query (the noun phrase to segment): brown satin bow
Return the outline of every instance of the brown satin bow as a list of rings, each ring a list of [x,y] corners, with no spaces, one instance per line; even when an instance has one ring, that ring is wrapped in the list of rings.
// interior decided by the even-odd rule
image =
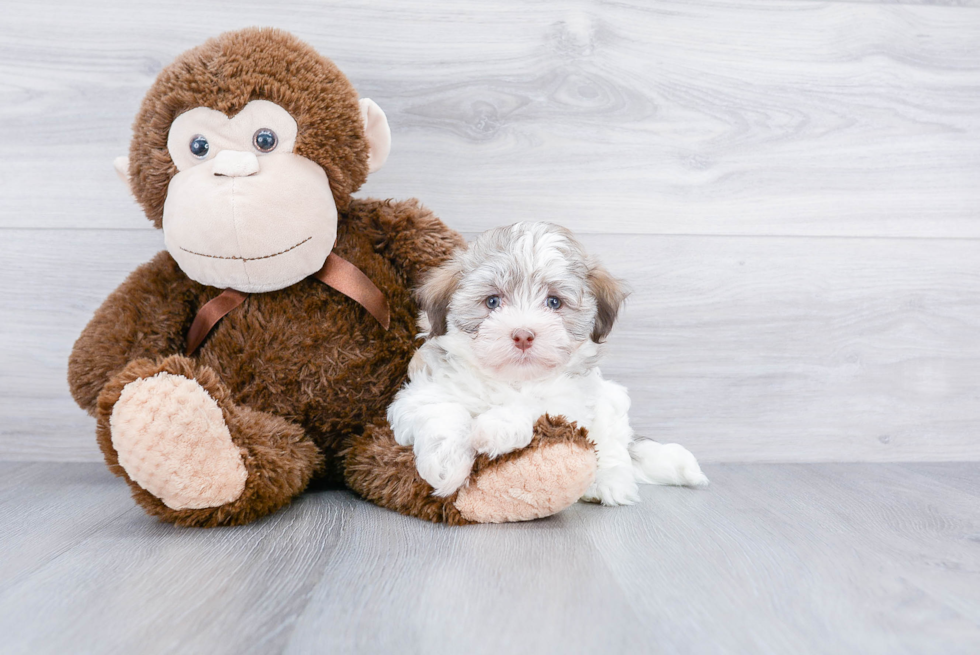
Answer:
[[[321,269],[311,276],[361,304],[387,331],[390,323],[390,316],[388,304],[384,295],[368,277],[354,265],[335,254],[330,253]],[[249,294],[228,288],[200,308],[187,335],[186,356],[192,355],[214,327],[222,318],[241,304]]]

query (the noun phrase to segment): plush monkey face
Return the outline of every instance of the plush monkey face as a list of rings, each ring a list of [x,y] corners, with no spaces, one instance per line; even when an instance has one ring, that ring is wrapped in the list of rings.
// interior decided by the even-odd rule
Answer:
[[[167,249],[188,277],[205,285],[249,292],[263,292],[287,287],[319,270],[337,239],[338,206],[345,207],[351,192],[385,161],[391,141],[384,113],[369,99],[358,101],[351,85],[332,64],[283,31],[253,29],[224,35],[186,53],[162,73],[148,95],[136,124],[131,161],[116,162],[130,177],[134,194],[164,231]],[[169,118],[165,136],[158,133],[160,123]]]
[[[319,270],[334,245],[337,228],[337,210],[326,173],[321,166],[294,152],[298,128],[296,122],[286,109],[266,100],[252,100],[232,119],[213,109],[198,107],[178,116],[171,126],[168,139],[168,152],[179,172],[171,179],[163,213],[163,227],[167,249],[189,277],[204,284],[248,292],[263,292],[286,287]]]

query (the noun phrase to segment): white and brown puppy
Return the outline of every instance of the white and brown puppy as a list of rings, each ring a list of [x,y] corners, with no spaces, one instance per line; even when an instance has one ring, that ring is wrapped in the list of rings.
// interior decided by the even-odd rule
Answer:
[[[692,454],[680,446],[635,438],[628,419],[630,400],[625,387],[604,379],[597,366],[605,339],[627,294],[622,285],[589,255],[568,230],[553,224],[527,222],[483,232],[467,250],[459,251],[447,264],[431,272],[418,294],[429,336],[412,361],[407,382],[387,411],[397,442],[414,447],[418,471],[439,495],[450,495],[465,482],[478,452],[493,457],[526,446],[532,439],[534,421],[544,414],[561,415],[587,429],[596,448],[598,468],[595,482],[583,499],[612,506],[639,501],[637,482],[700,486],[708,483]]]

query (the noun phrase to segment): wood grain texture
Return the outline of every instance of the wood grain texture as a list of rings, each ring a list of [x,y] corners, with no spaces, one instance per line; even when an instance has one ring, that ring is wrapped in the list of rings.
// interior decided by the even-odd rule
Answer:
[[[29,460],[101,460],[94,438],[95,421],[77,407],[67,391],[67,360],[75,340],[107,295],[135,268],[148,260],[163,247],[162,233],[156,231],[90,230],[5,230],[0,245],[0,412],[0,459]]]
[[[143,513],[129,498],[128,487],[109,482],[113,477],[106,471],[104,475],[95,475],[92,468],[85,466],[69,466],[52,468],[50,464],[36,463],[4,464],[0,468],[0,525],[2,529],[0,552],[0,593],[14,585],[84,541],[126,513]],[[0,651],[4,650],[2,636],[0,636]]]
[[[221,31],[256,24],[288,28],[337,61],[361,91],[387,110],[394,133],[393,157],[364,190],[385,197],[421,197],[456,228],[477,232],[522,216],[558,220],[579,232],[980,237],[980,11],[970,7],[888,3],[717,1],[583,2],[506,0],[478,3],[389,0],[378,2],[291,3],[196,1],[137,4],[107,0],[79,3],[6,1],[0,35],[0,118],[10,138],[0,140],[0,227],[149,227],[116,181],[110,162],[127,149],[130,121],[155,74],[178,53]]]
[[[980,649],[980,531],[976,509],[980,491],[980,468],[977,464],[719,465],[705,467],[713,485],[703,490],[643,486],[640,505],[613,509],[579,504],[555,517],[525,524],[446,528],[387,512],[338,491],[310,494],[277,515],[243,528],[200,530],[161,525],[134,509],[122,483],[94,464],[0,464],[0,482],[16,476],[17,484],[0,487],[0,513],[5,527],[32,538],[0,542],[0,629],[5,653],[115,652],[356,653],[699,653],[971,654]],[[105,507],[104,515],[74,514],[77,505]],[[56,557],[31,553],[31,542],[45,545]]]
[[[631,412],[637,432],[663,442],[678,441],[711,461],[906,461],[980,459],[980,249],[975,241],[689,237],[636,237],[600,236],[588,240],[589,246],[636,288],[618,330],[612,333],[605,373],[630,387],[633,404]]]
[[[706,461],[902,461],[980,459],[980,259],[975,241],[965,240],[828,239],[721,237],[586,235],[584,243],[635,289],[610,339],[604,373],[631,388],[633,424],[639,433],[661,441],[683,443]],[[101,460],[94,441],[94,424],[68,397],[65,368],[72,343],[101,301],[129,272],[161,247],[160,233],[137,230],[23,231],[9,231],[0,249],[0,303],[0,364],[4,373],[0,380],[0,460]]]
[[[510,0],[476,3],[406,0],[275,3],[183,0],[152,4],[6,0],[0,27],[0,143],[0,459],[98,461],[92,422],[68,398],[64,369],[72,343],[98,304],[134,268],[163,244],[116,178],[110,160],[127,149],[131,120],[154,75],[180,52],[221,31],[256,24],[288,28],[337,61],[359,89],[386,108],[396,139],[391,160],[366,185],[363,195],[421,198],[450,225],[469,234],[519,219],[551,220],[574,228],[636,291],[610,344],[606,373],[631,387],[637,431],[655,438],[687,444],[705,461],[895,461],[980,459],[980,78],[980,8],[965,2],[584,1]]]

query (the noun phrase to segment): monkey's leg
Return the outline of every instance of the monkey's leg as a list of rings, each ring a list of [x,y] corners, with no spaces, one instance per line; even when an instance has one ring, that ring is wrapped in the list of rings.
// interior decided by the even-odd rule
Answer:
[[[345,455],[345,471],[348,485],[364,498],[389,509],[430,521],[454,524],[507,522],[529,520],[552,515],[575,503],[594,481],[596,468],[595,452],[584,431],[562,419],[545,416],[537,421],[532,442],[525,448],[491,459],[484,455],[478,456],[468,482],[456,493],[447,497],[432,496],[432,487],[418,476],[411,447],[397,444],[389,427],[384,423],[371,426],[362,434],[353,438]]]
[[[137,502],[149,513],[176,525],[205,527],[246,524],[283,506],[304,489],[315,471],[322,465],[323,457],[301,428],[277,416],[235,404],[214,370],[177,355],[152,361],[147,359],[134,360],[108,383],[98,398],[97,431],[99,443],[110,470],[126,479]]]

